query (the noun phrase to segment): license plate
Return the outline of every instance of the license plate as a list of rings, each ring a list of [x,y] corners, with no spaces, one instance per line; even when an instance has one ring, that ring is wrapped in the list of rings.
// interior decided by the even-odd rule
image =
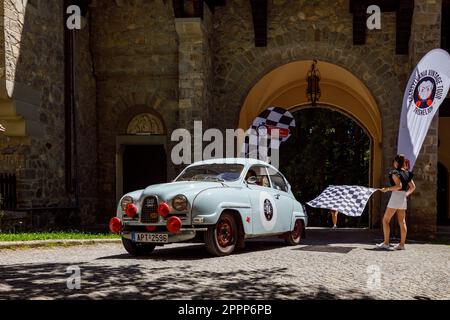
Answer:
[[[132,233],[132,240],[136,242],[161,243],[168,243],[168,234],[166,233]]]

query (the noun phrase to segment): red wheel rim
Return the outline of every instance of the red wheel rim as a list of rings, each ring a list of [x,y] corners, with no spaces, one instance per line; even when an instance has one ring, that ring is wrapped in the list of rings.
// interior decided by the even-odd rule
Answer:
[[[227,219],[221,219],[217,225],[216,231],[216,235],[217,241],[220,247],[225,248],[233,244],[233,229],[231,221]]]
[[[292,232],[292,238],[295,240],[299,239],[301,235],[302,226],[302,222],[299,220],[298,220],[295,222],[294,229]]]

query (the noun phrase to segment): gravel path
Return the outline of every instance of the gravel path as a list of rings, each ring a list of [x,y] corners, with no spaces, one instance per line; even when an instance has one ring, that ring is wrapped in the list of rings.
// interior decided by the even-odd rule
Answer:
[[[379,235],[366,231],[344,230],[309,230],[308,237],[301,246],[288,247],[278,239],[250,240],[245,250],[231,256],[218,258],[210,257],[201,244],[185,244],[171,245],[156,249],[152,257],[142,258],[129,257],[120,244],[83,245],[79,246],[9,250],[0,250],[0,299],[57,299],[64,298],[103,299],[327,299],[352,299],[359,298],[382,299],[450,299],[450,246],[414,243],[408,245],[406,251],[380,251],[372,249]],[[69,289],[66,283],[77,284],[69,276],[80,269],[80,288]]]

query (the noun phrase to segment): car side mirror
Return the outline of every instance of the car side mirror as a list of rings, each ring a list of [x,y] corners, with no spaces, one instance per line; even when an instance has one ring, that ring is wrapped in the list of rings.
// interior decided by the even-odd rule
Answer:
[[[254,184],[252,185],[256,184],[257,180],[257,177],[253,176],[250,177],[246,180],[248,184]]]

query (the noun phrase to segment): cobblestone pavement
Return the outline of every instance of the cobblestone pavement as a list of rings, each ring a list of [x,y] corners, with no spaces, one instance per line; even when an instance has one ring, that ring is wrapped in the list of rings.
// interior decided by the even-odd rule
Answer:
[[[380,234],[367,231],[343,230],[308,230],[308,238],[298,247],[287,247],[280,239],[249,240],[245,250],[231,256],[218,258],[209,256],[202,244],[185,244],[171,245],[156,249],[151,257],[138,259],[128,256],[120,244],[108,244],[32,249],[0,250],[0,299],[44,299],[67,298],[100,299],[106,298],[117,299],[215,299],[351,299],[358,298],[381,299],[450,299],[450,245],[410,243],[405,251],[374,251],[374,243],[379,240]],[[81,271],[81,289],[69,290],[66,281],[70,274],[66,273],[68,266],[78,266]]]

